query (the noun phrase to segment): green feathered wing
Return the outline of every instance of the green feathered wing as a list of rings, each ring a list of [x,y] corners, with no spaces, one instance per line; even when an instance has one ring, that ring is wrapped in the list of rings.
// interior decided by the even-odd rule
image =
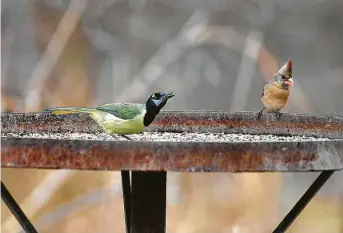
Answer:
[[[100,125],[105,129],[107,133],[128,134],[140,133],[144,130],[143,117],[144,119],[145,106],[141,104],[121,103],[113,103],[109,104],[105,104],[100,106],[95,109],[98,111],[104,113],[108,113],[123,120],[119,121],[108,119],[105,114],[98,115],[98,113],[93,114],[93,119],[97,120]]]
[[[51,108],[44,110],[50,112],[54,114],[67,114],[83,112],[86,113],[91,113],[93,114],[97,112],[106,112],[124,120],[128,120],[133,119],[139,115],[141,114],[145,107],[146,106],[142,104],[132,103],[109,103],[93,108],[71,107],[65,107]]]
[[[143,104],[127,103],[108,103],[110,104],[105,104],[98,107],[95,109],[102,111],[107,112],[115,116],[124,120],[128,120],[133,119],[139,115],[141,114],[145,107]]]

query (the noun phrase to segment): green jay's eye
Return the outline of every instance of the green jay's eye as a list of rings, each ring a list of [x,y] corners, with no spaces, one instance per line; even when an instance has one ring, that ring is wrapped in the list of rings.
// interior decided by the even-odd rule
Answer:
[[[157,99],[161,98],[161,94],[159,93],[154,93],[152,97],[152,98],[156,98]]]

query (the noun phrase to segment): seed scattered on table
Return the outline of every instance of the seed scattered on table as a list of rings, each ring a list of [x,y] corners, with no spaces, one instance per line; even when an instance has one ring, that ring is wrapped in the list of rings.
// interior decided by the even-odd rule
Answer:
[[[257,142],[266,141],[270,142],[283,141],[289,142],[296,141],[322,141],[331,140],[328,138],[320,138],[304,136],[292,136],[264,135],[240,134],[209,133],[185,133],[187,132],[180,133],[158,132],[144,132],[140,134],[127,135],[132,139],[136,141],[157,141],[180,142]],[[113,138],[113,137],[105,133],[98,133],[94,134],[88,133],[22,133],[2,133],[1,136],[4,137],[27,138],[50,139],[59,139],[82,140],[92,140],[127,141],[127,139],[117,135],[113,135],[117,138]]]

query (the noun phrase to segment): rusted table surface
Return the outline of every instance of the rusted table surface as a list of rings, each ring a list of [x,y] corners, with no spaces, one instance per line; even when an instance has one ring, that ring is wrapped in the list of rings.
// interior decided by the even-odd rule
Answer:
[[[1,167],[61,169],[114,170],[161,171],[172,171],[245,172],[261,172],[265,171],[276,172],[338,170],[343,168],[343,116],[320,116],[300,114],[283,114],[280,120],[268,119],[255,120],[255,112],[242,112],[234,113],[203,111],[164,111],[159,114],[154,123],[145,131],[188,134],[194,132],[205,135],[200,141],[148,141],[100,140],[58,139],[25,138],[21,136],[30,133],[50,134],[85,133],[95,134],[102,131],[87,114],[53,115],[46,113],[39,113],[21,114],[17,113],[3,114],[1,118],[1,154]],[[241,142],[236,140],[230,142],[220,141],[206,141],[206,135],[219,133],[228,134],[247,134],[260,135],[271,134],[275,136],[297,136],[293,139],[280,141],[254,140]],[[320,138],[312,140],[303,140],[303,136]],[[15,137],[11,137],[11,132],[20,135]]]
[[[308,171],[323,171],[273,232],[277,233],[284,232],[333,173],[343,167],[343,116],[324,116],[283,114],[280,120],[270,119],[255,120],[256,113],[248,112],[235,113],[195,111],[171,111],[160,113],[154,123],[141,135],[131,135],[132,141],[126,141],[119,137],[113,138],[103,132],[87,114],[59,115],[51,115],[47,113],[17,114],[2,114],[1,119],[1,167],[26,168],[108,170],[121,170],[126,228],[127,233],[155,232],[164,233],[166,221],[166,180],[168,171],[242,172],[254,172],[271,171],[275,172]],[[24,229],[34,229],[27,232],[37,232],[23,213],[9,192],[3,198]]]

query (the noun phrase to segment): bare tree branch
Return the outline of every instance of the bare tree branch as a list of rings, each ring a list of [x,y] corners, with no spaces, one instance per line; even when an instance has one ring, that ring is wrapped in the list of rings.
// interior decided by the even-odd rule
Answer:
[[[120,94],[116,99],[117,102],[127,101],[127,93],[130,92],[130,98],[137,98],[145,94],[150,85],[160,77],[164,73],[166,68],[173,62],[179,58],[186,50],[188,47],[194,43],[194,39],[201,33],[202,33],[204,29],[208,19],[208,17],[202,13],[197,11],[193,13],[193,14],[185,24],[178,35],[174,38],[163,45],[160,49],[150,60],[146,62],[144,66],[138,74],[134,78],[130,85],[125,89]]]
[[[44,53],[38,63],[28,83],[28,88],[25,101],[25,105],[26,111],[35,110],[40,102],[40,95],[42,87],[43,82],[48,78],[57,62],[69,38],[74,31],[78,24],[80,20],[81,16],[86,8],[88,0],[72,0],[69,5],[67,10],[63,17],[59,23],[56,30],[51,39]]]

